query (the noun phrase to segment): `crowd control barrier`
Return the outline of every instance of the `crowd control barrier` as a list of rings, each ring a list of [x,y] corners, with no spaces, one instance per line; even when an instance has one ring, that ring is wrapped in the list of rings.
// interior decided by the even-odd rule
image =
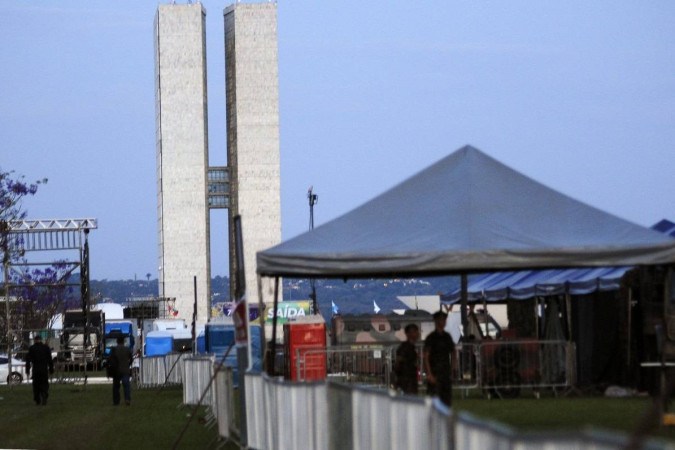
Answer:
[[[421,448],[435,450],[469,450],[479,448],[490,448],[508,450],[536,450],[554,448],[566,448],[582,450],[624,449],[629,443],[628,436],[592,431],[573,433],[522,433],[503,425],[479,419],[465,413],[454,413],[437,399],[400,395],[393,391],[333,382],[298,383],[271,378],[261,374],[246,373],[248,447],[258,449],[302,448],[339,450],[346,449],[400,449]],[[659,441],[648,441],[641,445],[641,449],[675,449],[675,445]]]
[[[550,341],[528,340],[513,341],[497,340],[486,340],[481,342],[462,343],[456,347],[452,363],[453,386],[458,389],[482,389],[488,397],[512,398],[518,396],[523,388],[530,388],[536,392],[543,389],[551,389],[555,392],[574,387],[576,360],[574,343],[566,341]],[[341,346],[318,349],[296,349],[296,380],[307,380],[308,361],[317,359],[318,354],[325,355],[328,378],[335,381],[384,387],[393,387],[395,383],[394,365],[397,346],[367,346],[355,348]],[[419,383],[423,392],[426,377],[423,361],[423,343],[417,343],[420,370]]]
[[[198,357],[189,357],[183,358],[183,372],[182,379],[187,381],[183,383],[183,404],[188,405],[201,405],[208,406],[212,408],[215,404],[215,385],[212,380],[214,372],[214,357],[210,356],[202,356]]]
[[[190,355],[183,353],[172,353],[167,355],[157,356],[147,356],[140,358],[137,385],[141,388],[146,388],[170,385],[181,385],[183,380],[182,374],[183,370],[182,364],[184,360],[182,359]]]

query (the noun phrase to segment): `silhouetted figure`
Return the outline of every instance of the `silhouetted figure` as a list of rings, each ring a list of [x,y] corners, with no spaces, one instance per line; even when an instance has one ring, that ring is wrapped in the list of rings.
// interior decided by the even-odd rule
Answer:
[[[418,354],[416,348],[416,344],[420,335],[418,326],[415,324],[409,324],[404,328],[407,340],[401,343],[396,351],[395,369],[396,379],[396,387],[405,393],[416,395],[418,392]]]
[[[131,387],[130,382],[131,366],[133,358],[131,351],[128,347],[124,345],[124,337],[117,337],[117,346],[112,349],[108,360],[109,372],[113,379],[113,405],[119,405],[120,401],[120,383],[122,384],[124,392],[124,397],[126,405],[130,405],[131,399]]]
[[[455,346],[450,334],[445,331],[445,327],[447,319],[447,314],[441,311],[437,311],[433,316],[435,327],[434,331],[427,336],[424,343],[424,360],[427,377],[427,393],[432,396],[437,396],[450,408],[452,399],[451,359],[453,359],[454,350]]]
[[[38,405],[46,405],[49,393],[49,375],[54,373],[53,361],[51,354],[51,350],[47,345],[43,343],[40,335],[34,336],[34,344],[29,348],[26,360],[26,375],[30,376],[31,369],[33,373],[32,382],[34,402]]]

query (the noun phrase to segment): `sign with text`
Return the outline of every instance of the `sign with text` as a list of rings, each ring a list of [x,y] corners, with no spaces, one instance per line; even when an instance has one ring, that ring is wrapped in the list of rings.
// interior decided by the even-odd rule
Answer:
[[[312,301],[284,301],[277,304],[277,324],[283,324],[294,319],[311,315],[312,313]],[[274,309],[273,304],[267,304],[265,323],[268,324],[272,324],[274,319]]]

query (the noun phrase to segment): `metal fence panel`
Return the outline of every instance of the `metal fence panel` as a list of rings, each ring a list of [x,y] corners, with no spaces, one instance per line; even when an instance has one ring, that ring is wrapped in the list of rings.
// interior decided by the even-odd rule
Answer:
[[[139,372],[139,379],[140,377],[139,386],[142,387],[155,387],[163,384],[166,378],[166,369],[164,356],[151,356],[149,357],[142,357],[140,361]]]
[[[273,449],[304,448],[309,449],[325,449],[328,445],[328,398],[325,383],[290,383],[272,379],[264,376],[264,389],[266,396],[265,400],[268,418],[273,421],[273,425],[268,423],[268,448]]]
[[[169,384],[181,384],[183,381],[183,362],[185,358],[189,357],[189,354],[183,353],[172,353],[164,355],[165,361],[166,373],[166,377],[164,383]]]
[[[489,422],[480,420],[466,413],[459,413],[454,420],[454,438],[456,450],[490,449],[499,450],[507,450],[511,449],[511,437],[513,433],[510,428]]]
[[[429,425],[427,448],[435,450],[449,450],[454,449],[453,438],[454,440],[454,426],[452,412],[448,407],[437,398],[432,400],[427,397],[426,403],[429,413],[428,427]]]
[[[213,408],[215,412],[218,426],[218,432],[220,437],[229,439],[233,430],[234,416],[234,398],[233,375],[232,368],[220,365],[217,369],[214,382],[215,400]]]
[[[255,373],[245,373],[245,380],[246,402],[246,414],[247,436],[248,445],[252,448],[263,450],[268,448],[267,442],[271,427],[275,426],[276,422],[274,417],[269,415],[265,405],[266,396],[264,390],[263,375]]]
[[[388,408],[390,411],[391,450],[426,449],[433,449],[432,443],[433,439],[429,429],[431,417],[429,405],[431,401],[429,398],[406,396],[391,396]]]
[[[391,398],[387,392],[354,387],[352,395],[352,407],[354,450],[387,449],[391,448],[391,432],[390,428],[391,420]]]
[[[479,374],[481,387],[501,397],[514,397],[520,394],[520,388],[527,387],[535,389],[548,388],[561,389],[571,387],[574,370],[573,344],[565,341],[552,341],[522,340],[520,341],[485,341],[481,343],[479,354]]]
[[[328,428],[328,448],[331,450],[351,450],[353,447],[353,430],[352,426],[353,422],[352,411],[352,396],[351,387],[341,383],[328,383],[327,391],[329,410],[334,413],[330,419],[330,425]]]
[[[214,357],[189,357],[187,358],[182,358],[183,398],[183,404],[188,405],[201,405],[213,407],[215,403],[214,394],[215,394],[212,382]]]

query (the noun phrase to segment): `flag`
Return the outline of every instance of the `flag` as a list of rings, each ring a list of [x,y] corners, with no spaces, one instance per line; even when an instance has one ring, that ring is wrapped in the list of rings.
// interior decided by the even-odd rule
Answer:
[[[332,305],[332,314],[335,315],[339,314],[339,311],[338,306],[333,302],[335,301],[331,301]]]
[[[374,309],[375,314],[378,314],[380,310],[380,307],[375,303],[377,302],[373,301]]]

